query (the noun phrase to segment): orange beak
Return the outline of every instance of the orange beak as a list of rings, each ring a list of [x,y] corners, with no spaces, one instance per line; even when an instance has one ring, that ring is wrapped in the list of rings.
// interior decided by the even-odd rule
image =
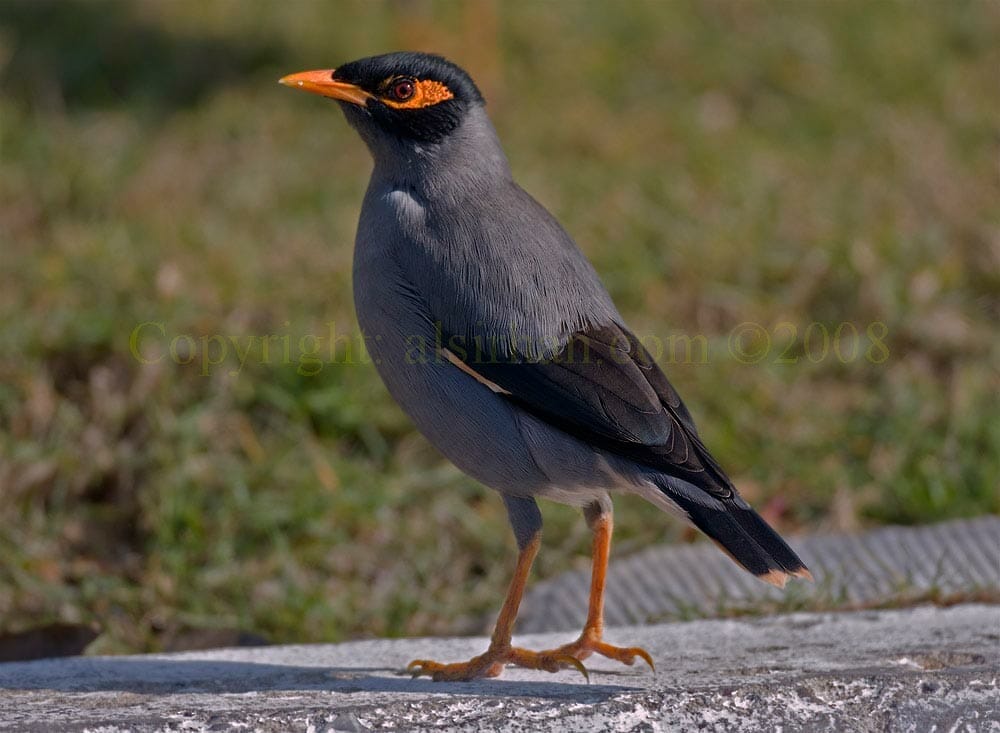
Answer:
[[[353,103],[363,107],[372,96],[372,95],[355,85],[348,83],[334,80],[332,76],[335,69],[306,71],[288,75],[278,80],[280,84],[339,100]]]

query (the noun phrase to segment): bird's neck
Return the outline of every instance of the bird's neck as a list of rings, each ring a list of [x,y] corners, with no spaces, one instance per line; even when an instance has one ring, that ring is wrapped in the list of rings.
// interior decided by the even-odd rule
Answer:
[[[372,181],[395,188],[403,188],[420,193],[429,199],[459,198],[484,192],[492,187],[508,183],[512,179],[508,162],[492,124],[482,106],[474,106],[467,114],[461,125],[440,142],[429,144],[410,141],[394,141],[383,146],[370,145],[375,163]]]

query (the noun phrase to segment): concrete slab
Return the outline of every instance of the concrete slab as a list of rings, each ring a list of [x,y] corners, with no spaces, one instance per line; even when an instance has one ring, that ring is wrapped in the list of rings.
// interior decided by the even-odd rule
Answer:
[[[573,670],[550,674],[510,668],[500,679],[451,684],[411,679],[399,671],[413,657],[461,660],[483,650],[483,638],[380,640],[340,644],[229,649],[169,655],[70,658],[0,665],[0,729],[24,731],[81,730],[270,731],[457,730],[704,730],[1000,731],[1000,607],[985,605],[846,613],[802,614],[735,620],[711,620],[616,629],[607,634],[609,641],[646,646],[656,661],[659,671],[622,667],[603,659],[590,659],[591,685]],[[567,641],[565,633],[518,637],[520,645],[539,648]]]

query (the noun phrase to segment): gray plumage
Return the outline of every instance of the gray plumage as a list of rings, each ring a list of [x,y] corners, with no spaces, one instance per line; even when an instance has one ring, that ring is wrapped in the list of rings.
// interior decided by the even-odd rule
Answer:
[[[333,78],[356,86],[373,97],[365,104],[341,100],[340,105],[373,154],[374,168],[361,211],[355,246],[354,291],[358,318],[375,365],[391,394],[427,438],[459,468],[503,495],[515,533],[522,548],[541,524],[534,497],[610,511],[610,492],[631,492],[698,526],[751,572],[779,585],[789,575],[808,575],[803,563],[743,500],[702,443],[691,416],[663,374],[630,333],[590,263],[555,219],[515,182],[478,90],[462,70],[434,56],[394,53],[338,67]],[[418,109],[396,109],[385,86],[404,73],[410,78],[439,80],[453,92],[453,99]],[[569,359],[577,348],[588,354]]]

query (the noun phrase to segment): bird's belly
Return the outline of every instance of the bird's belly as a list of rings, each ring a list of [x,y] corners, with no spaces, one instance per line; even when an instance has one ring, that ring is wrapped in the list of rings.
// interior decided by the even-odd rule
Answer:
[[[387,326],[380,317],[375,325],[360,317],[370,355],[389,392],[423,434],[445,456],[467,474],[495,490],[512,495],[540,497],[570,505],[584,506],[617,489],[629,490],[627,481],[602,453],[524,411],[448,362],[435,351],[433,330],[398,330],[405,316]]]
[[[441,452],[467,474],[496,490],[515,495],[536,495],[544,492],[548,479],[536,464],[522,436],[514,410],[504,400],[448,362],[437,350],[437,337],[434,325],[414,311],[412,302],[389,288],[369,283],[355,293],[358,317],[372,361],[390,393],[424,436]]]

